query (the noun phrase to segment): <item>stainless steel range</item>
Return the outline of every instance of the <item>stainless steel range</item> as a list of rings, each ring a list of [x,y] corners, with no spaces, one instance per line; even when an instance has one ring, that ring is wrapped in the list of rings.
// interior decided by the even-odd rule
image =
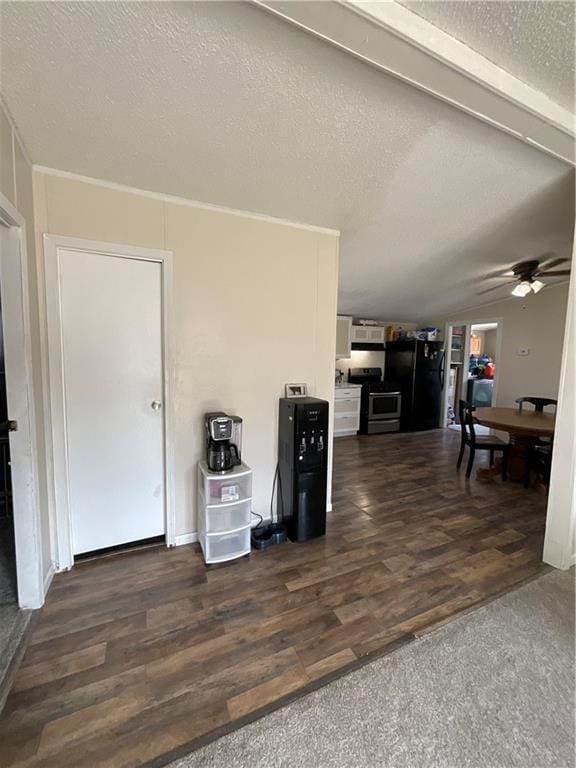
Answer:
[[[396,385],[382,381],[382,368],[355,368],[349,369],[348,376],[349,383],[362,384],[360,424],[360,432],[366,434],[374,434],[400,431],[401,404],[402,398],[400,390]]]

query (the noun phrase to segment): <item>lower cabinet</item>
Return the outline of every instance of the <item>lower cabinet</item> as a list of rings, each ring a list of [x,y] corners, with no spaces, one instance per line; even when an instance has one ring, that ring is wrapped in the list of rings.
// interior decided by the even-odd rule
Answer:
[[[335,391],[334,410],[334,437],[353,435],[357,434],[360,426],[360,399],[361,387],[347,387],[343,388],[337,387]]]

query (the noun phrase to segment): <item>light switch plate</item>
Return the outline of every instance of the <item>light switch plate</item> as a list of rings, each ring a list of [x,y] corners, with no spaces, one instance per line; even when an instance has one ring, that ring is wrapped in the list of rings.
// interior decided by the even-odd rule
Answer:
[[[519,347],[517,351],[518,356],[528,356],[530,353],[530,348],[523,347]]]

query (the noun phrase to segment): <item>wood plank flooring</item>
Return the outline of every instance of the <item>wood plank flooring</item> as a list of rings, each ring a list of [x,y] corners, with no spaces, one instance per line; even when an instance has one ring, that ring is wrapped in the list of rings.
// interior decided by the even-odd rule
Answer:
[[[205,567],[197,545],[168,550],[162,547],[93,560],[55,578],[0,721],[0,765],[60,768],[158,766],[290,699],[409,640],[422,631],[539,573],[547,502],[543,497],[514,483],[468,481],[455,471],[459,435],[446,430],[423,433],[346,438],[336,441],[333,504],[326,537],[303,544],[284,544],[225,565]]]

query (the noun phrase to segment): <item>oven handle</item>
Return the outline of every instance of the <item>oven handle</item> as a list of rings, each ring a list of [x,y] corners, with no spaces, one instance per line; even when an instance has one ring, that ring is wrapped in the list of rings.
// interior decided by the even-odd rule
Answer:
[[[401,395],[401,391],[393,391],[395,392],[389,391],[391,392],[383,392],[369,393],[370,398],[386,396],[397,396]]]

